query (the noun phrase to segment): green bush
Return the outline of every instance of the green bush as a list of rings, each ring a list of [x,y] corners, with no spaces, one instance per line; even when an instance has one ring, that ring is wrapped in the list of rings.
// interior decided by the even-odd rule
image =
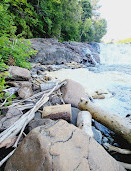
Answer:
[[[29,60],[30,56],[36,54],[37,51],[33,50],[30,46],[30,41],[29,41],[22,39],[10,39],[6,36],[2,35],[4,36],[0,37],[0,70],[2,65],[5,67],[10,64],[11,65],[16,65],[21,67],[30,69],[30,66],[31,68],[29,61],[28,63],[28,58]]]

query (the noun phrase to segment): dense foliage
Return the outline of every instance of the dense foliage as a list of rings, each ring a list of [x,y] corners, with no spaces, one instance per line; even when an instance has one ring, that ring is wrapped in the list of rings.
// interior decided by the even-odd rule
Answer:
[[[52,37],[57,38],[62,41],[66,40],[66,41],[70,40],[79,41],[100,41],[103,36],[106,32],[106,24],[105,20],[101,19],[97,9],[101,8],[98,4],[99,0],[42,0],[5,0],[1,0],[0,9],[0,35],[4,33],[9,34],[11,37],[14,33],[18,37],[30,38],[37,37],[48,37],[46,38]]]
[[[33,49],[31,49],[28,41],[20,38],[25,38],[27,39],[37,37],[51,38],[56,38],[60,41],[95,41],[99,42],[103,36],[106,32],[106,24],[105,20],[101,19],[99,13],[97,12],[99,8],[98,4],[99,0],[36,0],[1,0],[0,3],[0,101],[4,99],[2,91],[5,87],[6,89],[5,74],[3,71],[7,69],[9,65],[16,65],[22,67],[30,68],[30,64],[26,61],[30,56],[36,53]]]
[[[31,47],[30,49],[30,42],[26,40],[26,41],[22,39],[10,39],[4,35],[0,37],[0,62],[1,60],[0,64],[6,67],[6,63],[8,65],[16,65],[22,67],[28,68],[28,69],[30,68],[30,64],[27,60],[31,55],[35,54],[36,50],[35,52]]]

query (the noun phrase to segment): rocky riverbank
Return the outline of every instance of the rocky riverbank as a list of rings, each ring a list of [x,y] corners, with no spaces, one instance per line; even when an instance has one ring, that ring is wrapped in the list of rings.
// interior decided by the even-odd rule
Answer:
[[[36,50],[38,51],[37,55],[32,57],[31,60],[31,62],[35,62],[40,63],[45,65],[60,64],[64,64],[72,62],[75,62],[86,65],[87,66],[94,66],[98,63],[100,63],[100,59],[99,55],[100,51],[99,44],[95,43],[90,43],[72,42],[63,42],[61,43],[57,41],[59,40],[53,39],[48,39],[38,38],[34,38],[36,39],[31,39],[32,47]]]
[[[52,170],[50,169],[59,170],[98,170],[105,171],[105,162],[106,164],[106,170],[124,170],[124,168],[120,165],[105,151],[101,145],[108,143],[115,146],[115,141],[111,138],[115,134],[93,119],[92,122],[93,137],[91,137],[83,130],[88,130],[86,125],[82,131],[77,126],[77,117],[79,112],[78,105],[80,98],[92,99],[98,98],[104,97],[110,92],[93,92],[96,93],[94,97],[87,95],[84,88],[77,82],[70,80],[66,80],[66,82],[56,90],[50,94],[46,103],[42,105],[35,111],[31,120],[26,123],[26,128],[19,141],[19,145],[15,152],[6,164],[5,170],[33,170],[35,171],[40,169],[45,170]],[[12,77],[6,78],[11,88],[7,89],[6,92],[17,94],[17,100],[14,101],[10,107],[2,107],[2,113],[7,115],[2,117],[1,116],[0,125],[1,131],[5,131],[10,129],[12,125],[16,123],[16,128],[22,127],[21,122],[17,123],[24,116],[39,103],[41,97],[51,91],[58,81],[51,78],[51,76],[47,75],[47,71],[57,70],[64,66],[69,69],[82,67],[84,65],[75,62],[64,65],[60,65],[58,66],[34,64],[31,72],[26,69],[12,66],[9,71]],[[0,145],[2,149],[11,147],[15,144],[19,136],[11,133]],[[58,110],[60,105],[64,110],[62,114],[59,110],[54,113],[52,112],[56,109],[51,108],[57,105]],[[44,112],[45,107],[48,107],[52,109],[50,114]],[[66,113],[65,103],[70,105],[70,110]],[[69,119],[66,119],[67,114],[69,114]],[[56,121],[51,121],[54,117]],[[6,156],[2,155],[1,159]],[[55,113],[59,113],[57,117]],[[0,138],[2,138],[1,134]],[[63,119],[65,120],[58,120]]]

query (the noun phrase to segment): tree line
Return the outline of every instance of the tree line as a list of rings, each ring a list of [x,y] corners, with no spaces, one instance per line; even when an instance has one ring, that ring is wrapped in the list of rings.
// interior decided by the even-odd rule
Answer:
[[[100,8],[99,4],[99,0],[1,0],[0,9],[0,36],[4,34],[13,37],[14,35],[18,37],[31,38],[37,37],[52,38],[56,38],[60,41],[79,41],[86,42],[84,41],[92,42],[90,41],[100,42],[101,38],[105,35],[107,23],[104,19],[101,19],[98,10]]]

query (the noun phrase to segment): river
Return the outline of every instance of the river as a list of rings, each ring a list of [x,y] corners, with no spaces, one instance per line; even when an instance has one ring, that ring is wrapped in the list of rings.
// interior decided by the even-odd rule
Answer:
[[[89,94],[93,94],[93,92],[99,89],[107,90],[110,92],[106,97],[105,99],[94,100],[96,101],[94,102],[104,108],[124,117],[128,114],[131,114],[131,44],[107,44],[101,43],[99,44],[100,48],[100,56],[101,64],[96,66],[97,67],[92,67],[76,69],[64,69],[57,71],[49,73],[48,74],[53,77],[57,77],[59,80],[63,80],[68,78],[76,81],[80,83],[85,87],[86,91]]]

